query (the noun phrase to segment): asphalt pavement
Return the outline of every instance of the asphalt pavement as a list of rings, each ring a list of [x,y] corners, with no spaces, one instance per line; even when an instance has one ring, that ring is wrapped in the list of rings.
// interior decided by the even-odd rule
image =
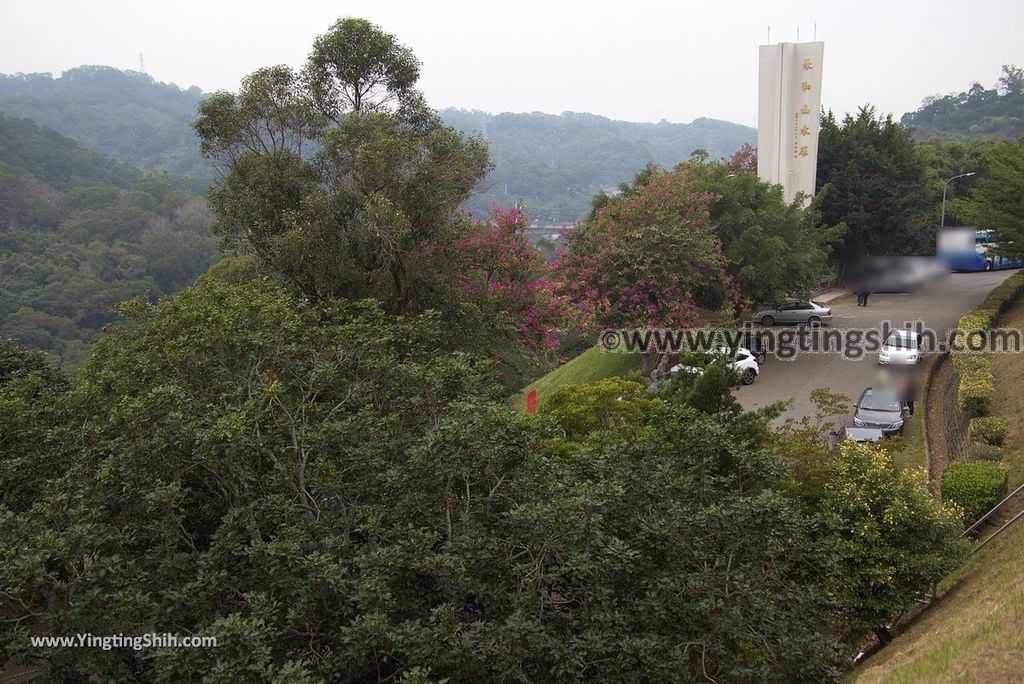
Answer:
[[[880,329],[886,320],[894,327],[903,327],[905,323],[922,321],[923,325],[941,335],[943,340],[962,315],[980,303],[989,292],[1016,271],[1002,271],[952,274],[947,278],[911,293],[871,294],[867,307],[858,307],[854,296],[844,297],[827,304],[833,311],[833,319],[829,327],[838,330],[855,330]],[[814,407],[809,398],[810,392],[820,386],[848,395],[854,402],[864,388],[872,385],[878,375],[877,353],[867,353],[857,361],[838,354],[798,353],[792,359],[786,360],[770,355],[761,369],[761,373],[752,385],[739,387],[735,396],[747,410],[759,408],[780,400],[792,398],[793,404],[780,420],[814,415]],[[795,335],[799,327],[776,325],[769,330],[777,334],[788,330]]]

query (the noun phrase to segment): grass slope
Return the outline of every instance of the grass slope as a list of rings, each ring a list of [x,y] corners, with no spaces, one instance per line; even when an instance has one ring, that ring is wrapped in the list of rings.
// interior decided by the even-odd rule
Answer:
[[[919,682],[1007,682],[1024,680],[1024,661],[1019,657],[1024,650],[1024,631],[1018,628],[1024,619],[1024,525],[1018,524],[991,543],[940,587],[943,599],[923,614],[892,643],[855,671],[851,680],[861,684],[877,682],[906,683]]]
[[[527,394],[533,390],[537,391],[538,405],[542,404],[558,386],[570,384],[584,384],[615,376],[628,377],[639,372],[641,368],[641,360],[639,355],[604,352],[595,346],[526,386],[512,401],[517,408],[524,408]]]

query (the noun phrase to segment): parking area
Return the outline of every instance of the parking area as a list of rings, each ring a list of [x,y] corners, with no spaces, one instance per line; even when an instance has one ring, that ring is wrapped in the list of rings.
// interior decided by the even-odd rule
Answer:
[[[834,313],[831,327],[844,330],[880,328],[885,320],[893,327],[902,327],[905,322],[923,321],[925,326],[945,336],[964,313],[981,302],[988,292],[1016,271],[1003,271],[953,274],[948,278],[913,293],[871,294],[867,307],[858,307],[855,298],[847,297],[828,303]],[[756,409],[782,399],[793,398],[793,405],[780,420],[813,415],[814,408],[809,399],[810,392],[817,387],[826,387],[856,399],[864,388],[873,384],[878,373],[877,353],[867,354],[859,360],[852,360],[836,354],[799,353],[789,361],[770,355],[756,381],[737,390],[737,398],[746,409]],[[784,326],[775,326],[776,331]]]

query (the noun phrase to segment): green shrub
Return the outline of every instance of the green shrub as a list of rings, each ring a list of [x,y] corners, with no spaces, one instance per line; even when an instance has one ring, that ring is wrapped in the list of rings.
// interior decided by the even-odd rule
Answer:
[[[1008,423],[1005,419],[997,417],[980,417],[971,420],[969,426],[969,434],[972,439],[990,445],[999,447],[1003,445],[1008,428]]]
[[[981,343],[976,337],[981,334],[982,340],[986,331],[993,326],[1000,313],[994,309],[987,309],[978,308],[967,313],[959,320],[952,343],[954,350],[970,350]]]
[[[1000,314],[1006,311],[1009,307],[1024,291],[1024,272],[1020,272],[1010,277],[999,286],[990,292],[983,301],[979,308],[984,309],[992,309],[996,311]]]
[[[973,442],[971,448],[971,455],[973,459],[985,461],[1002,461],[1003,453],[1002,449],[998,446],[982,442]]]
[[[972,417],[981,416],[985,414],[991,402],[994,392],[994,377],[989,360],[983,356],[970,354],[968,355],[960,354],[954,356],[954,360],[961,357],[975,359],[969,363],[962,364],[958,371],[960,375],[960,380],[958,390],[958,405]]]
[[[996,324],[999,317],[1024,291],[1024,271],[1013,275],[988,294],[979,307],[967,313],[959,320],[951,344],[953,352],[951,360],[960,377],[958,389],[958,405],[969,414],[976,417],[984,415],[988,409],[994,392],[994,379],[990,361],[982,354],[970,352],[971,348],[980,343],[975,336],[979,334],[983,335]],[[984,435],[999,435],[996,442],[988,436],[978,436],[982,440],[991,444],[1001,444],[1006,431],[1004,422],[1001,432],[995,431]]]
[[[985,463],[969,461],[958,461],[947,466],[943,472],[941,480],[941,490],[944,501],[958,504],[963,509],[965,523],[972,523],[982,516],[1006,495],[1008,478],[1007,469],[1003,464]]]

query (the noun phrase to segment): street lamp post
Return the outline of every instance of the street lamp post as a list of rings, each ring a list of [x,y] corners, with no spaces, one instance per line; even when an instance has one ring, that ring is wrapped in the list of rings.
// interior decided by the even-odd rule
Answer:
[[[950,182],[956,179],[975,175],[975,172],[969,172],[953,176],[945,181],[943,190],[942,211],[940,225],[940,229],[944,228],[945,209],[947,189]]]

